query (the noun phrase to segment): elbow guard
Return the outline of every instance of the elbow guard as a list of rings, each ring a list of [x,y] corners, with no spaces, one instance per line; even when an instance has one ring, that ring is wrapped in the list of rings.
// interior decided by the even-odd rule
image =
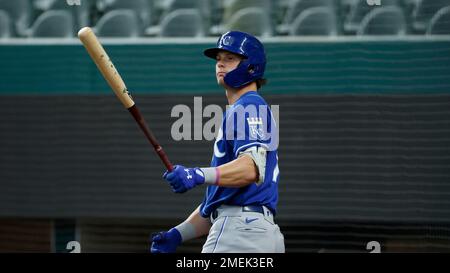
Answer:
[[[253,146],[241,152],[240,151],[238,157],[240,157],[244,155],[247,155],[251,157],[255,164],[257,168],[258,174],[258,180],[255,184],[259,185],[264,181],[266,165],[266,156],[267,152],[265,148],[263,147],[257,146]]]

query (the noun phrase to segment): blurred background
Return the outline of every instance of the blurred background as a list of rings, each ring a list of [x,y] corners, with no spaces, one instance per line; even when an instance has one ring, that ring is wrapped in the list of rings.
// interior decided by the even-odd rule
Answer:
[[[229,29],[239,29],[262,37],[281,36],[301,36],[322,35],[326,36],[379,35],[420,35],[449,34],[448,22],[450,14],[449,1],[445,0],[130,0],[6,0],[0,0],[0,38],[31,37],[73,37],[82,26],[95,26],[98,35],[106,37],[200,37],[215,36]]]
[[[213,46],[220,34],[228,30],[246,31],[260,37],[265,45],[268,58],[266,74],[269,83],[260,90],[270,105],[279,105],[280,131],[279,164],[280,169],[278,223],[285,234],[286,252],[450,252],[450,0],[108,0],[0,0],[0,252],[148,252],[150,234],[178,225],[202,202],[205,189],[200,187],[182,195],[174,195],[161,177],[165,169],[134,121],[117,99],[76,37],[77,30],[85,26],[93,26],[148,122],[173,163],[191,166],[205,166],[210,164],[213,142],[205,140],[173,140],[170,131],[178,117],[171,117],[173,106],[186,104],[194,114],[194,97],[201,97],[203,108],[213,103],[224,108],[227,103],[223,90],[215,83],[214,62],[202,56],[203,49]],[[181,245],[178,252],[200,252],[205,237]],[[203,116],[202,124],[192,122],[191,137],[212,117]]]

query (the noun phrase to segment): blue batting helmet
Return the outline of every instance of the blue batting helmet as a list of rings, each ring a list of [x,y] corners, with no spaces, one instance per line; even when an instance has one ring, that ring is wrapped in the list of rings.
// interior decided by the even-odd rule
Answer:
[[[226,74],[224,80],[226,84],[234,88],[239,88],[256,80],[263,78],[266,62],[265,50],[261,42],[256,38],[248,33],[237,31],[229,31],[220,37],[217,43],[217,47],[204,50],[204,54],[208,57],[215,59],[219,51],[223,50],[240,55],[245,58],[235,69]]]

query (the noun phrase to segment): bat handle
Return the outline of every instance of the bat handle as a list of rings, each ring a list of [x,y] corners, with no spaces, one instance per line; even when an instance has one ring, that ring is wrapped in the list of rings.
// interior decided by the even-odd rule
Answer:
[[[148,127],[142,115],[136,105],[135,103],[132,107],[128,108],[129,111],[136,121],[145,135],[146,137],[152,145],[155,151],[158,155],[169,172],[173,171],[173,166],[171,162],[169,160],[167,155],[163,149],[159,144],[156,139],[153,135],[151,131]]]
[[[164,151],[162,147],[158,145],[159,146],[154,147],[156,152],[162,161],[168,171],[171,172],[173,170],[173,166],[171,162],[169,160],[167,155]]]

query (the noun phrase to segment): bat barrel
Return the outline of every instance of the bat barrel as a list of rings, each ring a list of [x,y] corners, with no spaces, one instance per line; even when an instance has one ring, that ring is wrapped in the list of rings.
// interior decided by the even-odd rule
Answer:
[[[127,109],[133,106],[134,102],[123,80],[112,62],[95,34],[92,29],[88,27],[84,27],[78,32],[78,36],[81,41],[94,62],[97,66],[103,76],[116,95],[122,103]]]

